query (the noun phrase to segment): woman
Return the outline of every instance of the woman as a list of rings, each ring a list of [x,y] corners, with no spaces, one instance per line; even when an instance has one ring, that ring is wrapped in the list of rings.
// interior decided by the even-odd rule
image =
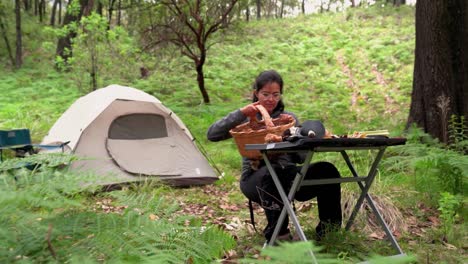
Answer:
[[[247,105],[230,113],[210,126],[207,133],[209,141],[218,141],[231,138],[229,130],[247,121],[251,118],[261,118],[255,105],[260,104],[266,109],[272,118],[277,118],[281,114],[288,114],[294,117],[298,126],[299,122],[296,116],[292,113],[284,110],[284,104],[281,99],[283,92],[283,81],[280,75],[273,70],[263,72],[257,77],[253,86],[253,103]],[[264,162],[260,160],[260,166],[250,166],[259,162],[244,157],[242,161],[242,171],[240,183],[240,189],[248,199],[257,203],[264,209],[268,223],[264,230],[264,235],[268,243],[272,235],[283,206],[281,199],[274,184],[273,180]],[[316,228],[317,238],[321,238],[329,228],[340,228],[342,220],[341,207],[341,192],[339,183],[319,186],[302,186],[295,195],[295,200],[304,201],[317,197],[319,216],[320,222]],[[273,159],[272,164],[279,177],[284,189],[288,193],[296,173],[301,168],[295,165],[303,162],[304,158],[296,154],[283,154]],[[340,177],[338,170],[331,163],[323,162],[311,164],[304,179],[321,178],[336,178]],[[278,239],[286,240],[291,239],[290,232],[288,228],[288,219],[286,218],[279,233]]]

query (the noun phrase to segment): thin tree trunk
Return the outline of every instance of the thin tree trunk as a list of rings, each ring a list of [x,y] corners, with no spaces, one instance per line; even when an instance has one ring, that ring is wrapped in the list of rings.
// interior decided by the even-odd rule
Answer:
[[[2,17],[1,15],[0,17],[0,29],[4,40],[6,45],[7,50],[12,66],[15,65],[15,59],[13,56],[11,47],[8,39],[7,30],[7,26],[6,26]]]
[[[91,73],[90,71],[92,89],[93,91],[97,90],[97,77],[98,71],[97,60],[98,58],[96,49],[93,46],[91,53]]]
[[[75,37],[76,36],[76,32],[71,31],[67,33],[67,35],[58,39],[56,51],[56,55],[59,56],[66,62],[68,61],[68,58],[72,57],[72,52],[71,39]],[[64,26],[69,24],[80,19],[81,15],[81,14],[76,15],[68,12],[66,12],[63,22]]]
[[[39,0],[34,0],[34,15],[37,16],[39,12]]]
[[[302,10],[302,14],[305,14],[305,0],[302,0],[301,9]]]
[[[103,14],[103,5],[101,1],[98,1],[98,3],[96,9],[97,15],[98,13],[101,17]]]
[[[246,11],[246,21],[248,22],[250,19],[250,7],[249,2],[247,2]]]
[[[86,0],[83,2],[85,2],[83,10],[83,13],[82,13],[85,17],[90,15],[94,7],[94,0]]]
[[[41,0],[42,2],[42,14],[45,21],[46,19],[46,15],[47,5],[50,0]]]
[[[200,90],[202,94],[204,103],[207,104],[211,103],[210,102],[210,99],[205,87],[204,80],[203,65],[197,65],[196,69],[197,73],[197,80],[199,87]]]
[[[57,45],[56,54],[62,58],[66,63],[68,60],[68,58],[72,57],[72,49],[71,40],[76,36],[76,32],[70,31],[66,36],[59,38]],[[82,16],[86,16],[90,14],[94,4],[94,0],[80,0],[80,10],[78,14],[73,14],[67,11],[64,20],[64,25],[67,25],[75,21],[80,21]],[[74,0],[77,1],[79,0]]]
[[[28,0],[24,0],[23,2],[24,6],[24,10],[27,11],[31,10],[30,9],[30,4]]]
[[[137,11],[131,11],[127,12],[128,17],[127,24],[127,29],[129,33],[130,36],[133,36],[134,28],[133,26],[136,20],[136,14],[141,14]],[[138,5],[137,5],[135,0],[130,0],[130,4],[132,7],[137,6],[136,10],[140,10],[139,9]]]
[[[38,12],[39,14],[39,22],[42,23],[43,21],[43,14],[44,16],[43,9],[44,9],[43,6],[45,7],[45,3],[44,0],[38,0],[39,2]]]
[[[395,4],[393,5],[399,7],[400,5],[404,5],[405,4],[405,0],[394,0],[393,4]]]
[[[117,0],[118,2],[118,12],[117,21],[117,25],[120,26],[121,24],[121,0]]]
[[[58,2],[60,0],[55,0],[52,7],[51,12],[51,14],[50,25],[53,26],[55,25],[55,19],[56,13]]]
[[[16,27],[16,53],[15,64],[16,68],[20,68],[21,67],[23,62],[22,59],[22,42],[21,21],[21,12],[20,7],[21,3],[20,0],[15,0],[15,7]]]
[[[108,29],[110,29],[110,26],[112,22],[112,18],[114,9],[114,6],[115,0],[109,0],[108,17]]]
[[[202,94],[205,105],[210,103],[210,99],[207,91],[206,90],[204,80],[203,66],[206,58],[206,52],[205,48],[200,48],[202,49],[200,57],[200,60],[196,61],[197,80],[199,87],[200,90]]]
[[[283,18],[284,6],[284,0],[281,0],[280,10],[279,17],[282,18]]]
[[[58,24],[61,25],[62,23],[62,14],[61,16],[62,12],[62,1],[60,0],[58,0],[59,5],[58,16]]]
[[[257,12],[257,20],[260,20],[261,18],[261,0],[256,0]]]

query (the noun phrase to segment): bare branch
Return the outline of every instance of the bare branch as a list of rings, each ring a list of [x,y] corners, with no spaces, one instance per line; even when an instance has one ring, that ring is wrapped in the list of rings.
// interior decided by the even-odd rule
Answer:
[[[161,10],[161,16],[155,16],[159,21],[144,31],[148,34],[141,34],[150,39],[152,37],[144,35],[154,35],[159,39],[148,41],[147,48],[151,47],[151,44],[159,44],[163,42],[169,42],[180,48],[181,54],[193,60],[197,74],[197,80],[205,102],[208,103],[209,99],[207,92],[204,86],[203,66],[207,56],[207,50],[212,44],[208,43],[209,36],[221,28],[228,26],[230,19],[229,14],[238,0],[218,0],[214,1],[208,0],[163,0],[159,2],[166,10]]]
[[[226,10],[222,13],[221,18],[217,21],[210,27],[209,28],[203,37],[205,41],[208,39],[209,35],[217,31],[228,16],[232,10],[234,6],[237,2],[239,0],[231,0],[231,3]]]

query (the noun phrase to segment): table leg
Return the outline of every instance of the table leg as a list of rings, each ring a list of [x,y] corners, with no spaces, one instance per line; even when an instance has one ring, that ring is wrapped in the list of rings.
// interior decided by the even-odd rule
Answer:
[[[306,173],[311,160],[314,153],[310,151],[307,155],[304,164],[305,165],[301,168],[301,172],[297,174],[294,180],[288,195],[287,197],[286,194],[273,167],[268,159],[267,155],[263,152],[263,157],[266,165],[277,188],[279,194],[283,203],[283,208],[279,217],[275,228],[272,236],[269,242],[269,245],[273,245],[277,237],[286,216],[286,213],[288,213],[290,217],[301,240],[307,241],[302,229],[291,205],[291,202],[294,198],[295,193],[299,187]]]
[[[287,197],[285,192],[273,167],[267,157],[266,153],[262,153],[264,160],[273,180],[283,202],[283,208],[277,222],[275,229],[271,238],[268,245],[273,246],[285,218],[287,212],[288,213],[295,227],[298,234],[302,241],[307,241],[307,240],[291,205],[291,202],[294,198],[295,193],[303,180],[308,168],[313,155],[313,151],[309,151],[305,159],[304,164],[299,173],[297,173]],[[313,261],[313,263],[317,264],[318,263],[312,250],[310,250],[309,253]]]
[[[390,241],[393,247],[401,254],[403,254],[403,252],[389,228],[375,204],[368,192],[371,185],[372,184],[376,174],[378,166],[382,158],[385,151],[385,147],[379,149],[379,151],[376,157],[368,174],[365,187],[361,182],[357,182],[361,190],[361,194],[346,225],[346,230],[349,230],[363,202],[364,198],[366,199],[374,214],[377,218],[379,222]],[[349,168],[354,177],[359,177],[346,152],[343,150],[341,153]]]

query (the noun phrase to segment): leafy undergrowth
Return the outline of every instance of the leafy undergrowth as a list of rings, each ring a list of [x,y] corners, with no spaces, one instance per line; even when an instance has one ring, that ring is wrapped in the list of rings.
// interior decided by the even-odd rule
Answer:
[[[353,263],[371,259],[378,263],[380,257],[396,254],[365,204],[351,230],[331,233],[319,242],[279,247],[274,251],[262,250],[263,238],[261,231],[266,224],[262,209],[254,204],[255,220],[258,232],[252,227],[247,202],[240,192],[236,182],[227,182],[222,179],[214,184],[188,188],[173,188],[154,181],[130,184],[106,193],[98,183],[104,178],[90,174],[77,174],[59,167],[77,158],[72,156],[60,154],[33,155],[24,159],[10,159],[0,164],[0,201],[3,205],[0,220],[5,228],[1,228],[0,259],[9,262],[13,260],[39,262],[63,261],[110,262],[138,262],[178,263],[182,262],[205,263],[217,260],[227,263],[296,263],[291,261],[313,250],[320,263],[328,259],[333,263]],[[463,247],[451,244],[441,237],[440,229],[441,221],[437,210],[415,199],[422,194],[407,191],[408,186],[393,186],[382,195],[385,182],[377,181],[372,191],[375,203],[387,221],[405,253],[414,257],[394,263],[407,263],[413,260],[434,262],[459,263],[465,254]],[[296,202],[296,210],[307,238],[314,238],[314,226],[318,223],[316,201]],[[353,207],[356,191],[346,185],[342,192],[343,208],[345,219],[350,215],[346,207]],[[17,169],[18,164],[43,164],[34,170]],[[313,263],[309,257],[300,263]],[[396,207],[392,201],[399,201],[400,206]],[[380,263],[390,263],[385,259]],[[283,250],[284,254],[274,253]]]
[[[160,193],[167,192],[167,188],[159,184],[148,183],[135,189],[130,187],[120,191],[110,192],[101,192],[101,187],[94,183],[103,179],[94,175],[76,174],[55,169],[57,162],[67,163],[66,155],[42,154],[19,160],[13,159],[0,164],[0,202],[2,206],[0,217],[0,259],[1,263],[22,262],[42,263],[55,262],[59,263],[68,262],[76,263],[84,261],[88,263],[108,262],[113,263],[131,262],[136,263],[146,262],[155,263],[210,263],[235,246],[234,239],[215,225],[202,225],[196,217],[186,214],[176,214],[180,204]],[[32,170],[11,168],[14,162],[25,162],[41,165],[39,169]],[[36,156],[46,157],[47,162],[41,162]]]
[[[205,223],[216,224],[234,237],[238,243],[236,249],[228,252],[225,257],[231,261],[236,262],[244,258],[262,259],[262,247],[264,240],[261,232],[266,223],[262,209],[254,205],[255,220],[257,233],[251,223],[247,201],[237,189],[237,185],[227,184],[223,184],[216,186],[207,186],[174,191],[179,194],[181,209],[177,213],[196,215]],[[317,203],[313,200],[308,202],[296,202],[296,209],[306,235],[314,244],[320,248],[319,252],[332,256],[336,263],[354,263],[370,259],[377,255],[388,256],[398,254],[384,235],[383,231],[366,208],[362,209],[357,220],[350,231],[342,231],[331,234],[319,242],[314,242],[315,233],[314,229],[318,221]],[[437,210],[417,201],[416,207],[406,208],[397,208],[400,217],[398,225],[389,222],[394,235],[405,253],[421,262],[429,261],[429,263],[436,262],[443,260],[447,263],[459,263],[464,257],[466,251],[462,248],[445,242],[436,234],[440,227],[440,221]],[[414,199],[415,194],[402,189],[393,188],[394,197],[388,197],[392,199]],[[378,206],[383,206],[382,214],[392,217],[391,206],[379,201],[380,195],[374,195],[374,199]],[[394,263],[387,260],[381,263]],[[295,262],[282,262],[286,263],[297,263]]]

